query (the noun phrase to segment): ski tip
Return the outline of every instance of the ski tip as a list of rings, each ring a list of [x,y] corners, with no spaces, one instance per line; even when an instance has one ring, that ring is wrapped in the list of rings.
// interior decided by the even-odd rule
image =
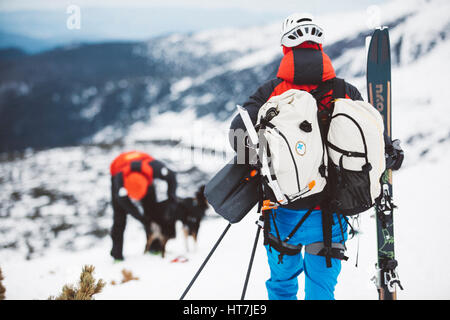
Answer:
[[[389,27],[387,26],[379,26],[375,28],[375,31],[379,30],[377,31],[383,31],[389,29]]]
[[[385,66],[385,68],[390,68],[390,61],[391,63],[390,54],[390,48],[389,31],[387,27],[382,28],[384,29],[376,29],[373,34],[368,47],[368,53],[367,58],[368,70],[370,64],[374,65]]]

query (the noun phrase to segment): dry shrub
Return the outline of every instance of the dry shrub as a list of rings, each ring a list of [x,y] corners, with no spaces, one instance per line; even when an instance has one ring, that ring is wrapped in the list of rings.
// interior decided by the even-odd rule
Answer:
[[[5,298],[5,294],[6,290],[2,283],[2,280],[4,280],[4,276],[3,278],[1,267],[0,269],[0,300],[4,300]]]
[[[93,274],[95,267],[87,265],[83,267],[82,272],[80,276],[80,280],[77,287],[70,285],[64,285],[61,294],[57,297],[51,297],[48,299],[55,300],[93,300],[93,295],[100,293],[105,286],[105,282],[101,279],[96,282],[93,276]]]
[[[121,272],[123,277],[121,283],[125,283],[134,280],[139,280],[139,278],[134,276],[131,271],[124,269],[123,268]],[[118,283],[114,280],[112,280],[111,283],[111,285],[115,285]]]
[[[123,276],[122,283],[125,283],[129,281],[135,280],[139,280],[139,278],[134,276],[133,275],[131,271],[124,269],[123,268],[122,273]]]

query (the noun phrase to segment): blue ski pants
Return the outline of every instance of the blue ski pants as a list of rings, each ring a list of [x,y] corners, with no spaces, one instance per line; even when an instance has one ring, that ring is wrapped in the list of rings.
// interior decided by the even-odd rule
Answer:
[[[303,271],[305,275],[305,300],[334,300],[334,291],[341,268],[341,260],[332,258],[332,266],[327,269],[325,257],[306,253],[300,253],[293,256],[283,255],[283,263],[279,263],[279,253],[274,248],[270,248],[266,244],[266,248],[270,270],[270,277],[266,282],[269,300],[296,300],[298,289],[298,277]],[[301,244],[305,246],[312,243],[323,242],[322,219],[322,214],[320,210],[314,210],[288,242],[289,243],[295,245]],[[290,210],[283,208],[279,208],[273,211],[277,227],[282,241],[289,234],[307,211],[300,211]],[[333,214],[332,237],[332,242],[339,242],[343,243],[347,238],[347,223],[341,216],[341,225],[339,222],[337,215]],[[271,216],[270,223],[270,233],[276,236],[275,227]]]

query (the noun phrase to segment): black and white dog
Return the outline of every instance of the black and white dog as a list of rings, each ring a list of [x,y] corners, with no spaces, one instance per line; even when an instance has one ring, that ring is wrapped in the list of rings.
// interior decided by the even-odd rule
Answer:
[[[152,219],[149,223],[149,232],[144,252],[152,250],[161,251],[163,259],[164,258],[167,241],[176,237],[176,222],[181,221],[183,225],[183,229],[186,242],[186,249],[188,250],[187,242],[190,235],[196,244],[201,221],[205,215],[205,212],[208,207],[207,201],[204,195],[204,185],[202,185],[195,194],[195,197],[189,198],[179,198],[176,202],[167,200],[157,203],[152,215]]]

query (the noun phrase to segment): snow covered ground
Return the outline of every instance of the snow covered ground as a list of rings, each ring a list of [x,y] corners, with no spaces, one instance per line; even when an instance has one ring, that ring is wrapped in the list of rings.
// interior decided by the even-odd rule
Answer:
[[[76,283],[84,263],[96,266],[96,278],[103,278],[108,284],[96,299],[178,299],[226,225],[211,209],[200,227],[198,250],[186,252],[184,239],[179,231],[176,239],[169,241],[166,258],[142,254],[145,238],[141,226],[130,216],[125,234],[124,262],[114,264],[109,254],[111,243],[108,233],[112,222],[112,211],[109,204],[109,163],[120,151],[134,149],[147,151],[179,172],[179,197],[191,196],[198,185],[207,181],[230,157],[225,137],[228,123],[219,123],[209,118],[196,119],[193,110],[188,109],[180,113],[165,113],[153,118],[152,123],[138,122],[132,127],[123,145],[103,146],[99,145],[62,148],[26,153],[13,159],[2,158],[0,162],[0,266],[3,272],[7,299],[45,299],[58,293],[65,283]],[[448,164],[450,153],[450,120],[445,95],[449,84],[450,60],[449,23],[446,14],[449,1],[434,1],[408,20],[392,30],[391,41],[397,49],[400,42],[400,61],[396,63],[392,71],[393,99],[393,136],[402,140],[406,156],[402,169],[394,174],[394,199],[398,207],[395,214],[396,257],[399,262],[398,272],[405,290],[398,292],[398,299],[450,299],[450,277],[445,270],[450,260],[449,240],[450,216],[445,200],[450,192],[450,170]],[[241,223],[233,225],[186,298],[191,299],[239,299],[255,234],[256,212],[251,212]],[[370,211],[360,216],[360,237],[348,241],[349,261],[344,263],[336,290],[336,299],[377,299],[377,293],[370,279],[374,275],[376,256],[375,221]],[[364,62],[364,48],[358,47],[344,53],[334,64],[344,74],[339,74],[357,86],[365,95]],[[270,276],[261,237],[247,294],[247,299],[267,299],[264,281]],[[388,7],[394,19],[412,13],[411,7],[404,9],[398,0]],[[222,154],[204,156],[196,150],[193,154],[188,147],[193,144],[226,152]],[[112,286],[111,281],[120,283],[123,269],[129,270],[140,279]],[[348,18],[343,33],[346,37],[356,33],[365,26],[358,17],[356,31],[349,27]],[[186,79],[173,90],[181,90],[192,84]],[[180,255],[190,259],[184,263],[170,263]],[[218,42],[211,45],[233,46],[236,42]],[[201,39],[208,39],[209,32],[196,35]],[[164,197],[164,185],[159,185],[159,196]],[[332,41],[341,40],[335,31],[331,36]],[[358,268],[354,266],[359,245]],[[194,130],[185,128],[185,123],[191,123]],[[234,66],[247,65],[248,61],[242,61]],[[300,275],[300,288],[304,282]],[[301,289],[298,298],[304,297]]]
[[[224,220],[210,213],[201,226],[197,251],[192,251],[192,242],[190,242],[191,252],[186,253],[184,239],[180,236],[168,243],[166,258],[142,254],[145,236],[140,224],[129,218],[125,236],[125,261],[114,264],[108,254],[111,246],[109,238],[104,238],[89,249],[73,252],[55,249],[42,257],[27,261],[18,258],[5,261],[2,265],[8,299],[44,299],[59,292],[65,283],[76,283],[83,264],[93,264],[96,268],[96,277],[104,279],[108,284],[97,299],[178,299],[227,224]],[[449,182],[440,184],[438,188],[429,188],[450,174],[446,159],[442,159],[403,170],[395,174],[395,198],[399,207],[395,216],[396,254],[399,263],[398,272],[405,290],[398,292],[398,299],[450,299],[450,278],[444,268],[450,261],[449,241],[446,236],[450,220],[447,209],[442,209],[441,200],[446,198],[450,190]],[[243,284],[256,229],[255,225],[256,213],[252,211],[241,223],[232,226],[213,256],[185,299],[239,299]],[[348,241],[348,253],[350,260],[344,263],[336,290],[336,299],[358,300],[363,299],[377,299],[377,293],[370,279],[374,275],[376,256],[375,221],[370,216],[372,212],[367,212],[360,220],[359,253],[358,267],[355,267],[358,238]],[[247,299],[267,299],[264,281],[270,277],[261,237],[247,293]],[[123,269],[129,270],[140,279],[122,284],[112,285],[111,280],[120,283]],[[189,258],[187,263],[170,263],[173,259],[181,255]],[[300,289],[304,282],[300,275]],[[299,298],[303,298],[303,292],[299,291]]]

